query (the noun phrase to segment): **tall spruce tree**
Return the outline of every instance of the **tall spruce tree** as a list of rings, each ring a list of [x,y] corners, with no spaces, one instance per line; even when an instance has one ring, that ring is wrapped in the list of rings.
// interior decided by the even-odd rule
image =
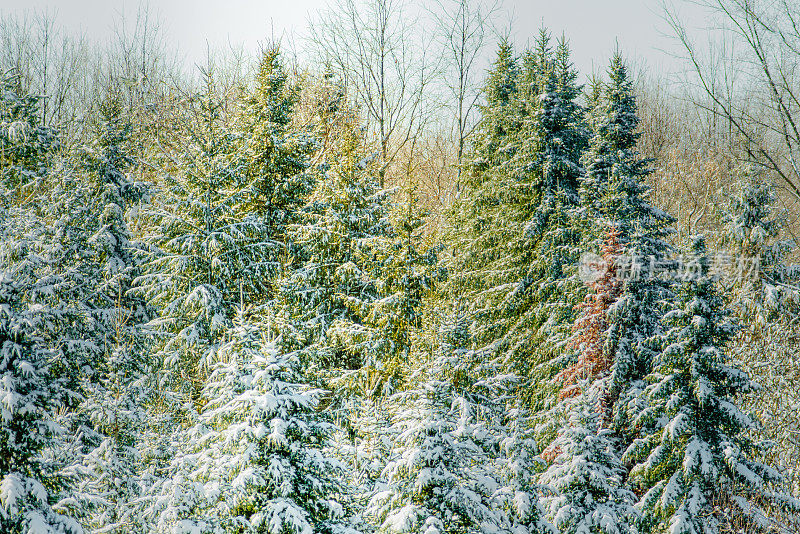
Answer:
[[[758,446],[751,433],[758,428],[758,423],[736,405],[736,398],[753,390],[757,386],[728,356],[725,348],[735,330],[727,319],[722,300],[709,273],[709,260],[704,240],[697,236],[692,242],[690,264],[679,292],[677,306],[664,317],[670,328],[665,335],[665,348],[656,361],[645,392],[649,405],[637,418],[636,425],[651,431],[634,442],[625,454],[630,459],[639,461],[630,476],[643,493],[640,504],[644,512],[644,524],[647,530],[664,531],[674,534],[719,532],[720,519],[730,515],[746,519],[748,531],[770,528],[763,506],[772,503],[797,511],[800,501],[781,491],[781,476],[776,470],[754,459]]]
[[[497,531],[508,527],[510,522],[505,510],[494,504],[494,493],[499,486],[485,443],[487,430],[478,413],[481,408],[474,403],[470,392],[475,381],[466,370],[474,366],[464,344],[466,331],[461,321],[444,330],[441,345],[431,359],[421,362],[410,377],[411,388],[393,395],[394,413],[392,431],[395,438],[392,454],[383,472],[367,509],[367,515],[374,521],[381,532],[443,533]]]
[[[50,452],[63,441],[65,430],[56,420],[56,414],[75,398],[75,393],[61,372],[70,362],[58,366],[60,335],[68,323],[77,319],[74,308],[60,299],[63,278],[54,273],[52,239],[36,201],[52,167],[52,151],[56,143],[56,131],[40,126],[38,115],[39,98],[22,93],[17,79],[4,73],[0,79],[0,399],[0,530],[13,534],[36,532],[79,534],[82,530],[63,497],[74,495],[73,479],[65,475],[62,464]]]
[[[613,433],[607,428],[602,428],[598,401],[603,389],[601,380],[592,385],[581,384],[583,391],[576,397],[569,400],[569,419],[549,448],[549,452],[553,455],[553,462],[540,478],[541,482],[549,487],[551,495],[543,501],[549,517],[560,534],[590,533],[595,534],[637,534],[636,523],[639,515],[634,506],[637,497],[625,486],[626,471],[616,451]]]
[[[389,217],[389,193],[379,187],[374,163],[367,152],[360,132],[351,124],[344,128],[320,169],[321,174],[297,224],[290,228],[291,238],[303,248],[304,262],[279,281],[284,316],[296,333],[295,342],[299,343],[309,370],[329,376],[346,374],[351,371],[381,370],[390,340],[376,334],[367,323],[367,319],[380,297],[378,285],[381,276],[380,251],[394,234]],[[384,380],[378,380],[373,386],[382,387]]]
[[[259,63],[254,88],[245,95],[232,127],[234,135],[234,165],[241,174],[246,189],[232,208],[235,214],[243,220],[257,218],[259,222],[260,258],[251,268],[249,277],[265,280],[262,286],[254,286],[251,282],[243,286],[248,303],[267,303],[275,297],[274,281],[301,260],[302,254],[287,232],[290,226],[299,222],[299,213],[313,187],[314,173],[307,171],[315,140],[309,133],[294,127],[291,123],[295,105],[298,101],[300,88],[291,81],[282,63],[279,48],[273,47],[264,52]]]
[[[88,502],[84,523],[87,528],[109,532],[125,532],[138,523],[133,501],[141,496],[139,444],[147,421],[146,404],[149,400],[147,379],[148,369],[147,352],[149,348],[143,326],[153,315],[142,297],[133,293],[133,282],[141,273],[141,246],[132,239],[127,222],[129,214],[139,208],[147,194],[147,187],[131,178],[134,161],[128,152],[130,124],[124,119],[121,96],[114,86],[98,108],[93,142],[83,148],[81,155],[83,174],[94,216],[91,220],[84,220],[83,225],[96,224],[87,241],[93,267],[94,296],[89,302],[88,313],[92,319],[90,329],[102,353],[95,369],[96,373],[85,385],[84,399],[76,409],[85,453],[77,459],[88,471],[81,482],[80,492]]]
[[[205,90],[195,97],[187,114],[186,137],[178,139],[171,155],[176,167],[164,178],[164,188],[160,200],[153,203],[153,228],[148,237],[149,255],[144,274],[138,280],[139,286],[151,305],[160,309],[160,314],[151,324],[156,336],[156,355],[163,363],[163,376],[174,391],[197,399],[210,364],[233,315],[235,306],[244,300],[246,304],[256,301],[269,290],[270,279],[263,271],[265,265],[274,259],[273,241],[268,224],[257,212],[241,213],[241,205],[253,197],[238,151],[238,134],[224,110],[216,90],[212,72],[205,72]]]
[[[630,441],[637,431],[631,424],[631,416],[640,410],[637,400],[644,385],[642,380],[649,371],[657,350],[657,336],[661,331],[662,302],[671,295],[669,282],[656,271],[666,265],[669,247],[664,240],[670,232],[672,217],[648,203],[649,188],[643,181],[650,172],[649,161],[639,155],[636,149],[638,120],[634,90],[622,57],[617,53],[610,62],[609,77],[589,115],[592,136],[583,160],[586,171],[580,185],[581,206],[573,220],[584,226],[582,232],[582,250],[598,254],[607,230],[616,229],[621,250],[616,274],[624,280],[621,294],[608,313],[607,353],[612,362],[607,403],[613,407],[614,430]]]
[[[524,55],[514,94],[506,110],[517,121],[514,129],[493,129],[494,115],[484,115],[489,131],[499,132],[504,136],[501,144],[506,157],[489,166],[480,158],[456,208],[460,212],[452,218],[450,239],[456,252],[450,266],[449,292],[457,298],[465,298],[472,303],[474,318],[474,340],[477,347],[503,359],[508,368],[529,379],[525,394],[541,403],[552,397],[552,391],[542,391],[543,378],[554,373],[553,360],[560,354],[556,347],[565,336],[563,325],[570,323],[576,292],[569,289],[568,267],[577,261],[577,236],[567,222],[567,214],[577,203],[575,188],[582,171],[578,159],[584,133],[580,108],[576,101],[580,90],[575,84],[576,75],[569,63],[567,44],[561,41],[556,54],[552,49],[549,34],[543,29],[534,49]],[[484,137],[477,136],[475,150],[478,155],[486,149]],[[497,69],[509,69],[507,62],[498,62]],[[499,77],[499,72],[490,77],[490,82]]]

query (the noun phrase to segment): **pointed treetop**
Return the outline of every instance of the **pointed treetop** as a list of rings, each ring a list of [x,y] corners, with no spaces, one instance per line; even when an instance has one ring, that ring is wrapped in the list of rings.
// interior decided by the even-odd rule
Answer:
[[[488,77],[486,91],[487,105],[491,106],[494,104],[503,104],[507,103],[511,100],[511,96],[516,93],[517,85],[518,68],[517,61],[514,55],[513,46],[505,37],[499,44],[495,60]]]

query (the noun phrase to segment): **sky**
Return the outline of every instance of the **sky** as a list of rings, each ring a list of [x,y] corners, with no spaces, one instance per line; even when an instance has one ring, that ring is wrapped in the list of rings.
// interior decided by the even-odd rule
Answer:
[[[674,55],[680,52],[663,19],[662,0],[500,0],[499,27],[510,27],[513,40],[521,46],[534,38],[542,24],[559,36],[563,31],[570,42],[575,64],[584,75],[604,67],[615,48],[619,46],[628,58],[647,65],[650,71],[673,73],[680,71],[686,64]],[[271,35],[287,37],[300,41],[307,33],[307,20],[318,17],[330,0],[150,0],[150,11],[157,14],[171,45],[188,64],[202,62],[208,46],[215,48],[231,45],[255,52]],[[133,19],[140,4],[139,0],[0,0],[0,15],[21,15],[27,10],[46,10],[55,14],[57,22],[69,32],[84,32],[90,39],[102,42],[110,37],[122,16]],[[704,26],[705,14],[702,9],[684,0],[676,0],[682,17],[691,29]]]

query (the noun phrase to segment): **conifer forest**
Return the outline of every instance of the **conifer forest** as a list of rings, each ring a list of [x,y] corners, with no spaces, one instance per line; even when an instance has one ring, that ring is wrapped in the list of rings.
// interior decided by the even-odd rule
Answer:
[[[663,19],[680,51],[685,83],[672,83],[618,45],[593,72],[579,72],[569,34],[582,28],[546,28],[537,21],[516,21],[536,28],[526,43],[513,39],[502,6],[483,0],[331,0],[326,10],[310,14],[308,38],[265,35],[259,51],[210,47],[202,63],[175,59],[153,6],[141,5],[106,43],[64,30],[49,13],[0,11],[0,534],[800,534],[800,146],[800,4],[792,0],[701,0],[713,31],[698,38],[674,5],[664,5]]]

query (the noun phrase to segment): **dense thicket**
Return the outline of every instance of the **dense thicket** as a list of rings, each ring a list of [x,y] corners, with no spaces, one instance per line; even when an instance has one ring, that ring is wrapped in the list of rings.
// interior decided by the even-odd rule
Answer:
[[[708,533],[797,528],[796,446],[784,427],[785,405],[771,406],[789,378],[770,381],[762,393],[751,376],[762,364],[779,365],[793,342],[798,270],[786,264],[792,245],[781,240],[783,225],[768,178],[753,165],[735,168],[739,188],[718,206],[717,231],[694,237],[685,252],[675,234],[680,222],[654,204],[649,183],[657,162],[640,153],[641,130],[635,85],[620,53],[587,91],[578,82],[567,42],[542,30],[532,48],[518,53],[503,40],[486,77],[479,120],[462,153],[457,197],[434,218],[428,212],[419,177],[431,168],[414,159],[423,134],[411,135],[388,162],[386,138],[374,139],[346,80],[326,65],[321,76],[291,74],[277,47],[264,52],[250,81],[228,79],[209,66],[198,85],[174,100],[130,92],[114,74],[77,133],[41,126],[42,97],[26,94],[14,73],[3,73],[0,88],[0,530],[13,534],[94,532],[259,533]],[[162,114],[149,132],[138,122],[147,108]]]

